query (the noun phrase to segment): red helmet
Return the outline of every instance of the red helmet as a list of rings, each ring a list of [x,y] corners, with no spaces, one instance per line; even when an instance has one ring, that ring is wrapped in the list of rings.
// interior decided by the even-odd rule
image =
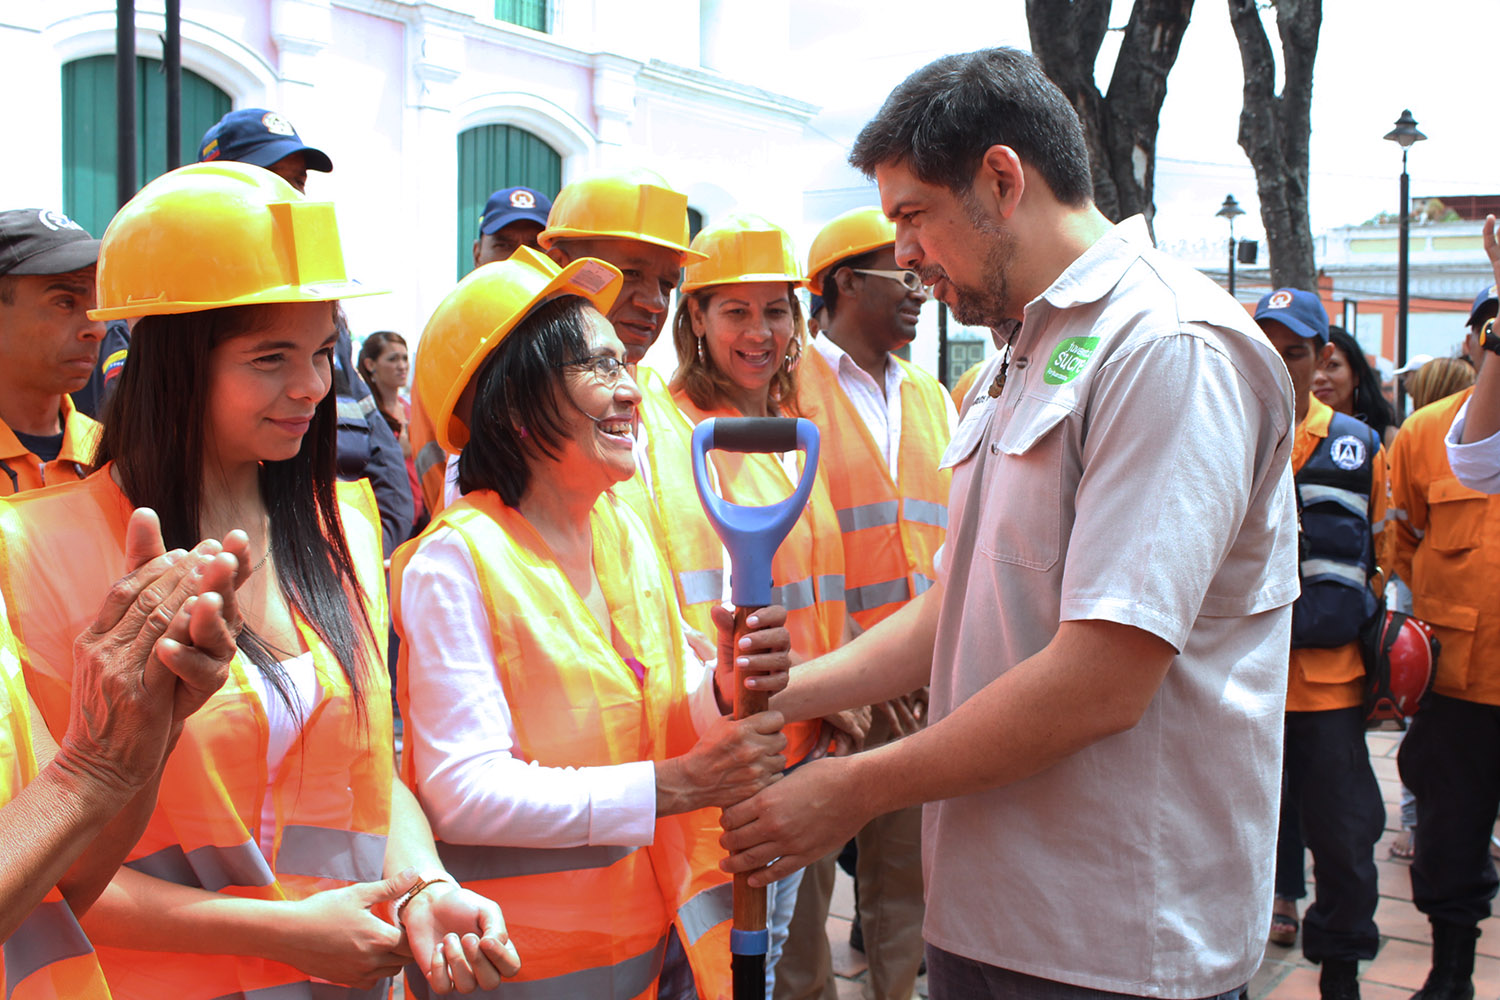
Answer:
[[[1399,729],[1405,729],[1405,720],[1416,713],[1420,701],[1432,684],[1440,648],[1439,641],[1427,623],[1399,612],[1387,611],[1374,641],[1375,662],[1367,669],[1366,722],[1372,729],[1389,722]]]

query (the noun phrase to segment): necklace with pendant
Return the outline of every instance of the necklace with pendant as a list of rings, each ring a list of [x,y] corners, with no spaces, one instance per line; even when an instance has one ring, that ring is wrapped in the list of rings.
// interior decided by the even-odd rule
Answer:
[[[988,395],[993,398],[998,398],[1003,391],[1006,381],[1013,343],[1019,327],[1007,338],[1006,347],[1006,352],[996,376],[988,390]]]

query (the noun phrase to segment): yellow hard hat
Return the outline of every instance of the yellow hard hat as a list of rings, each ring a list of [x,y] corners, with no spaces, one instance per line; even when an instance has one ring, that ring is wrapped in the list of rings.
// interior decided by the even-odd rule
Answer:
[[[558,239],[579,238],[613,238],[634,240],[666,247],[684,255],[684,259],[697,259],[700,255],[689,249],[689,228],[686,195],[670,188],[664,178],[649,169],[638,168],[622,172],[601,175],[576,181],[565,186],[554,200],[546,228],[538,237],[539,246],[548,250]]]
[[[825,225],[813,241],[809,255],[808,270],[808,288],[815,294],[822,295],[824,271],[841,260],[894,244],[896,237],[895,225],[878,207],[854,209],[837,217]]]
[[[436,442],[449,453],[457,454],[469,440],[469,428],[453,414],[459,398],[489,356],[524,318],[545,302],[564,295],[579,295],[607,314],[622,285],[621,271],[594,258],[582,258],[562,268],[545,256],[523,246],[506,260],[485,264],[469,273],[443,299],[426,325],[417,350],[414,377],[418,397],[429,404]]]
[[[332,203],[309,201],[279,176],[264,168],[238,162],[218,161],[185,165],[150,182],[119,210],[102,238],[97,271],[98,307],[88,314],[97,320],[192,312],[246,304],[325,301],[380,293],[347,277]]]
[[[692,242],[692,249],[700,252],[704,259],[687,263],[681,290],[686,293],[714,285],[751,282],[783,281],[799,284],[804,280],[794,244],[786,231],[758,215],[730,215],[711,228],[704,228]]]

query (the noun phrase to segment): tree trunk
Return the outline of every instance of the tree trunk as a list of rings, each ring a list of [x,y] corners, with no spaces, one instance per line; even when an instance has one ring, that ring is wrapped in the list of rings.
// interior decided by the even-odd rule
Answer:
[[[1095,202],[1100,211],[1114,222],[1141,213],[1150,227],[1154,219],[1154,163],[1160,110],[1166,93],[1167,77],[1176,60],[1194,0],[1135,0],[1107,93],[1101,94],[1094,80],[1094,66],[1108,26],[1110,0],[1026,0],[1031,47],[1048,75],[1080,114],[1088,144]]]
[[[1243,101],[1238,139],[1255,169],[1263,225],[1266,231],[1272,286],[1317,291],[1317,274],[1308,203],[1310,117],[1313,69],[1321,23],[1321,0],[1276,0],[1277,22],[1284,69],[1283,93],[1275,94],[1276,63],[1255,0],[1228,0],[1230,15],[1241,54],[1244,73]]]

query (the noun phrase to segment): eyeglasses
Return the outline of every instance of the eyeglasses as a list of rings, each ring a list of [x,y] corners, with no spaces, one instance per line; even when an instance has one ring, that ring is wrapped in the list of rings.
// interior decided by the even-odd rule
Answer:
[[[917,272],[910,270],[886,270],[851,268],[850,270],[858,274],[879,276],[902,284],[910,291],[915,292],[923,289],[923,281]]]
[[[626,374],[634,376],[635,365],[623,362],[611,355],[599,355],[590,357],[568,360],[552,366],[556,368],[567,368],[574,367],[584,369],[598,382],[608,388],[615,388]]]

